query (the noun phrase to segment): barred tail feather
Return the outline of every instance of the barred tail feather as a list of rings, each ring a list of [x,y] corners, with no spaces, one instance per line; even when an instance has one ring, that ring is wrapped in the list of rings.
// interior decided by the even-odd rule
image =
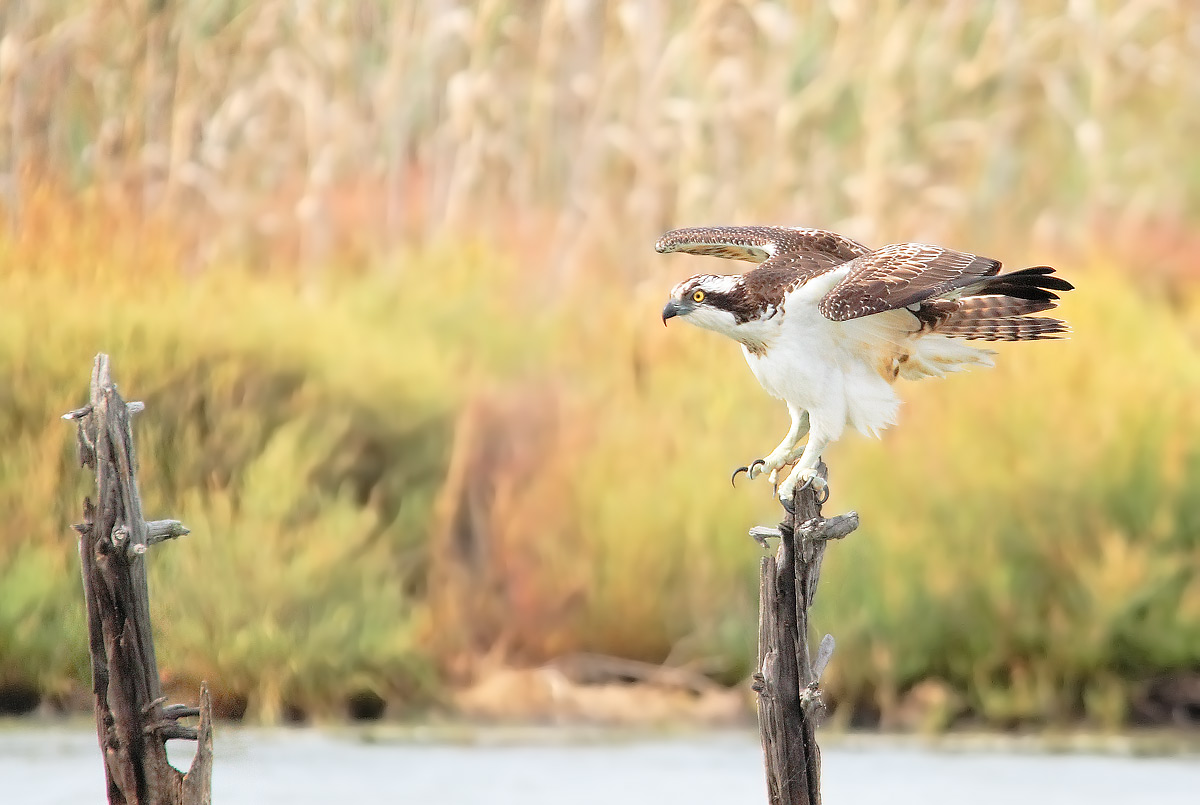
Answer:
[[[1007,318],[1046,311],[1055,307],[1055,302],[1048,300],[1034,300],[995,295],[965,297],[956,301],[951,313],[945,319],[945,324],[953,324],[972,319],[996,319]]]
[[[943,298],[926,303],[916,315],[930,331],[952,338],[991,341],[1016,341],[1053,339],[1069,332],[1069,326],[1062,320],[1028,315],[1053,309],[1059,297],[1055,291],[1071,291],[1074,286],[1066,280],[1053,275],[1053,268],[1038,266],[996,276],[974,285],[967,293],[955,298]]]
[[[966,343],[970,341],[1026,341],[1058,338],[1070,332],[1068,324],[1059,319],[1029,315],[1055,309],[1059,291],[1071,290],[1073,286],[1067,281],[1052,275],[1053,269],[1046,267],[1035,267],[988,278],[944,296],[924,301],[918,306],[905,308],[921,323],[910,341],[912,351],[899,359],[898,377],[915,380],[924,377],[937,377],[974,366],[992,366],[994,352],[984,347]]]
[[[999,318],[955,318],[937,327],[935,332],[950,337],[971,340],[998,341],[1021,341],[1040,340],[1057,338],[1070,332],[1068,324],[1062,320],[1045,317],[1025,317],[1019,316]]]

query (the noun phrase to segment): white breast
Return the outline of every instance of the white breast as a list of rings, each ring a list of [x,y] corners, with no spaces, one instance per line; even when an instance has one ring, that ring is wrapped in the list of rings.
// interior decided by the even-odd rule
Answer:
[[[809,412],[812,418],[830,438],[837,439],[847,423],[866,434],[872,434],[894,422],[899,402],[889,382],[882,377],[877,365],[885,352],[894,351],[895,335],[888,332],[889,321],[870,321],[880,316],[835,323],[818,313],[817,302],[840,278],[841,271],[832,271],[797,289],[786,298],[777,336],[762,356],[743,350],[752,372],[767,392]]]

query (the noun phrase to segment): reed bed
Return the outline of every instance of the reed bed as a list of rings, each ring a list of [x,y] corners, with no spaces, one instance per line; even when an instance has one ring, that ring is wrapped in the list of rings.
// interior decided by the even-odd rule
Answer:
[[[579,1],[391,3],[371,0],[297,4],[279,0],[126,4],[59,0],[10,4],[0,14],[0,165],[12,219],[20,219],[23,171],[49,169],[77,184],[131,201],[148,216],[167,215],[190,224],[189,265],[203,265],[233,255],[295,268],[350,249],[372,253],[417,241],[482,233],[510,242],[563,275],[596,258],[628,276],[641,272],[627,244],[648,242],[674,222],[759,220],[800,221],[853,231],[866,242],[952,238],[980,250],[1031,241],[1078,246],[1103,232],[1140,233],[1149,225],[1177,231],[1199,207],[1200,161],[1190,135],[1200,127],[1200,13],[1186,0],[1063,2],[738,2]]]

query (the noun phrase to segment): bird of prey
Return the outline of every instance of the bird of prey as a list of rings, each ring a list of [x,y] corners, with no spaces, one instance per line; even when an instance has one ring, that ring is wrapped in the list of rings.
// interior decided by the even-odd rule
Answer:
[[[874,251],[842,235],[819,229],[761,226],[679,228],[663,235],[655,245],[658,253],[684,252],[759,263],[742,275],[698,274],[676,285],[662,312],[663,323],[675,316],[738,341],[755,377],[768,393],[786,403],[792,423],[785,437],[770,454],[736,470],[754,478],[766,472],[781,500],[789,502],[795,490],[811,484],[820,492],[827,484],[816,474],[822,451],[849,425],[870,436],[894,422],[900,402],[891,385],[898,378],[938,377],[973,366],[991,366],[994,353],[969,341],[1020,341],[1053,338],[1069,331],[1065,321],[1027,315],[1055,308],[1058,292],[1074,288],[1045,265],[1001,274],[998,260],[922,243],[896,243]],[[779,483],[780,470],[794,463],[794,469]],[[807,432],[807,444],[797,446]]]

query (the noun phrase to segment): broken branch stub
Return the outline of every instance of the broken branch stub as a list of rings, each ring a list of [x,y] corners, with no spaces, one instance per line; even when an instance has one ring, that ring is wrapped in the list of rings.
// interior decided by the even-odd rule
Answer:
[[[104,762],[108,802],[112,804],[169,805],[207,805],[211,800],[211,701],[206,682],[201,685],[199,707],[164,704],[150,625],[145,556],[148,546],[189,533],[178,520],[144,521],[135,475],[136,466],[130,416],[145,407],[140,403],[124,403],[112,382],[108,356],[99,354],[93,366],[89,404],[62,417],[77,424],[80,465],[93,469],[96,475],[95,504],[89,496],[84,503],[84,522],[75,526],[78,536],[88,622],[95,718]],[[165,741],[176,737],[199,741],[198,749],[187,774],[182,774],[168,763]],[[180,726],[178,718],[199,716],[199,727]]]

